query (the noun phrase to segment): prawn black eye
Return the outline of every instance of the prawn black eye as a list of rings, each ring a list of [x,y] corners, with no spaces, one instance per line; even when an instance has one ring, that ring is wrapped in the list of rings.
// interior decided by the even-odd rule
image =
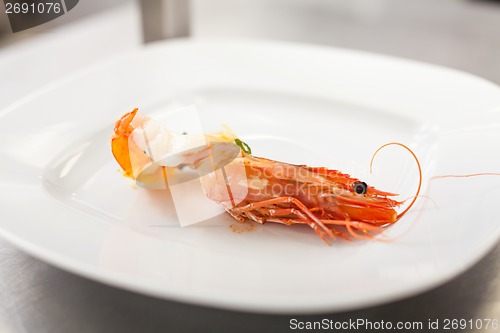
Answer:
[[[368,185],[364,182],[357,181],[353,183],[353,187],[354,191],[358,194],[365,194],[367,191]]]

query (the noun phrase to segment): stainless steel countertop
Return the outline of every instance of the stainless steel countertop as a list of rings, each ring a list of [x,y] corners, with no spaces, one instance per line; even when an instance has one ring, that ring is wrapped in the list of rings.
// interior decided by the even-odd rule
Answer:
[[[31,257],[0,239],[0,332],[124,332],[289,332],[289,319],[310,320],[331,319],[337,321],[362,318],[372,321],[420,321],[426,323],[430,320],[491,318],[500,320],[500,244],[468,271],[439,287],[420,295],[392,303],[345,313],[329,313],[312,316],[280,316],[253,314],[225,311],[157,299],[110,287],[61,270]],[[456,68],[474,73],[500,84],[500,3],[452,0],[365,0],[345,1],[263,0],[247,1],[221,0],[195,0],[193,4],[193,33],[196,38],[219,36],[228,37],[252,37],[295,41],[352,48],[415,59]]]

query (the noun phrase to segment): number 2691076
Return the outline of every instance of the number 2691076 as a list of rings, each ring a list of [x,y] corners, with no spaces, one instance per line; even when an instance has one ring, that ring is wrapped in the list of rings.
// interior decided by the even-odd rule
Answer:
[[[15,3],[5,2],[5,12],[8,14],[41,14],[55,13],[56,14],[60,13],[62,9],[60,3],[49,2],[31,3]]]

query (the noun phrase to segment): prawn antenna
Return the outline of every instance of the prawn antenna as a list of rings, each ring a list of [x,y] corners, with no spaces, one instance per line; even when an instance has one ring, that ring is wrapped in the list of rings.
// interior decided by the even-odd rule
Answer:
[[[403,144],[398,142],[390,142],[379,147],[374,153],[371,159],[370,164],[370,173],[372,173],[372,167],[374,159],[380,150],[388,146],[392,145],[396,145],[402,147],[411,153],[411,154],[415,160],[418,168],[419,176],[419,182],[417,190],[412,200],[405,210],[398,215],[396,220],[398,220],[404,216],[411,208],[417,199],[419,195],[421,189],[422,181],[422,172],[420,163],[416,155],[410,148]]]
[[[500,173],[489,172],[485,172],[485,173],[464,174],[441,175],[431,177],[429,180],[439,179],[446,178],[465,178],[481,176],[500,176]]]

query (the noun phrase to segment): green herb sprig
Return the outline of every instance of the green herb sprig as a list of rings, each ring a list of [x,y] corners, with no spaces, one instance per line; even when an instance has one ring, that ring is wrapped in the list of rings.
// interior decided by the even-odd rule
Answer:
[[[242,149],[244,153],[249,154],[251,154],[251,147],[250,149],[249,145],[237,138],[234,141],[236,145],[237,145]]]

